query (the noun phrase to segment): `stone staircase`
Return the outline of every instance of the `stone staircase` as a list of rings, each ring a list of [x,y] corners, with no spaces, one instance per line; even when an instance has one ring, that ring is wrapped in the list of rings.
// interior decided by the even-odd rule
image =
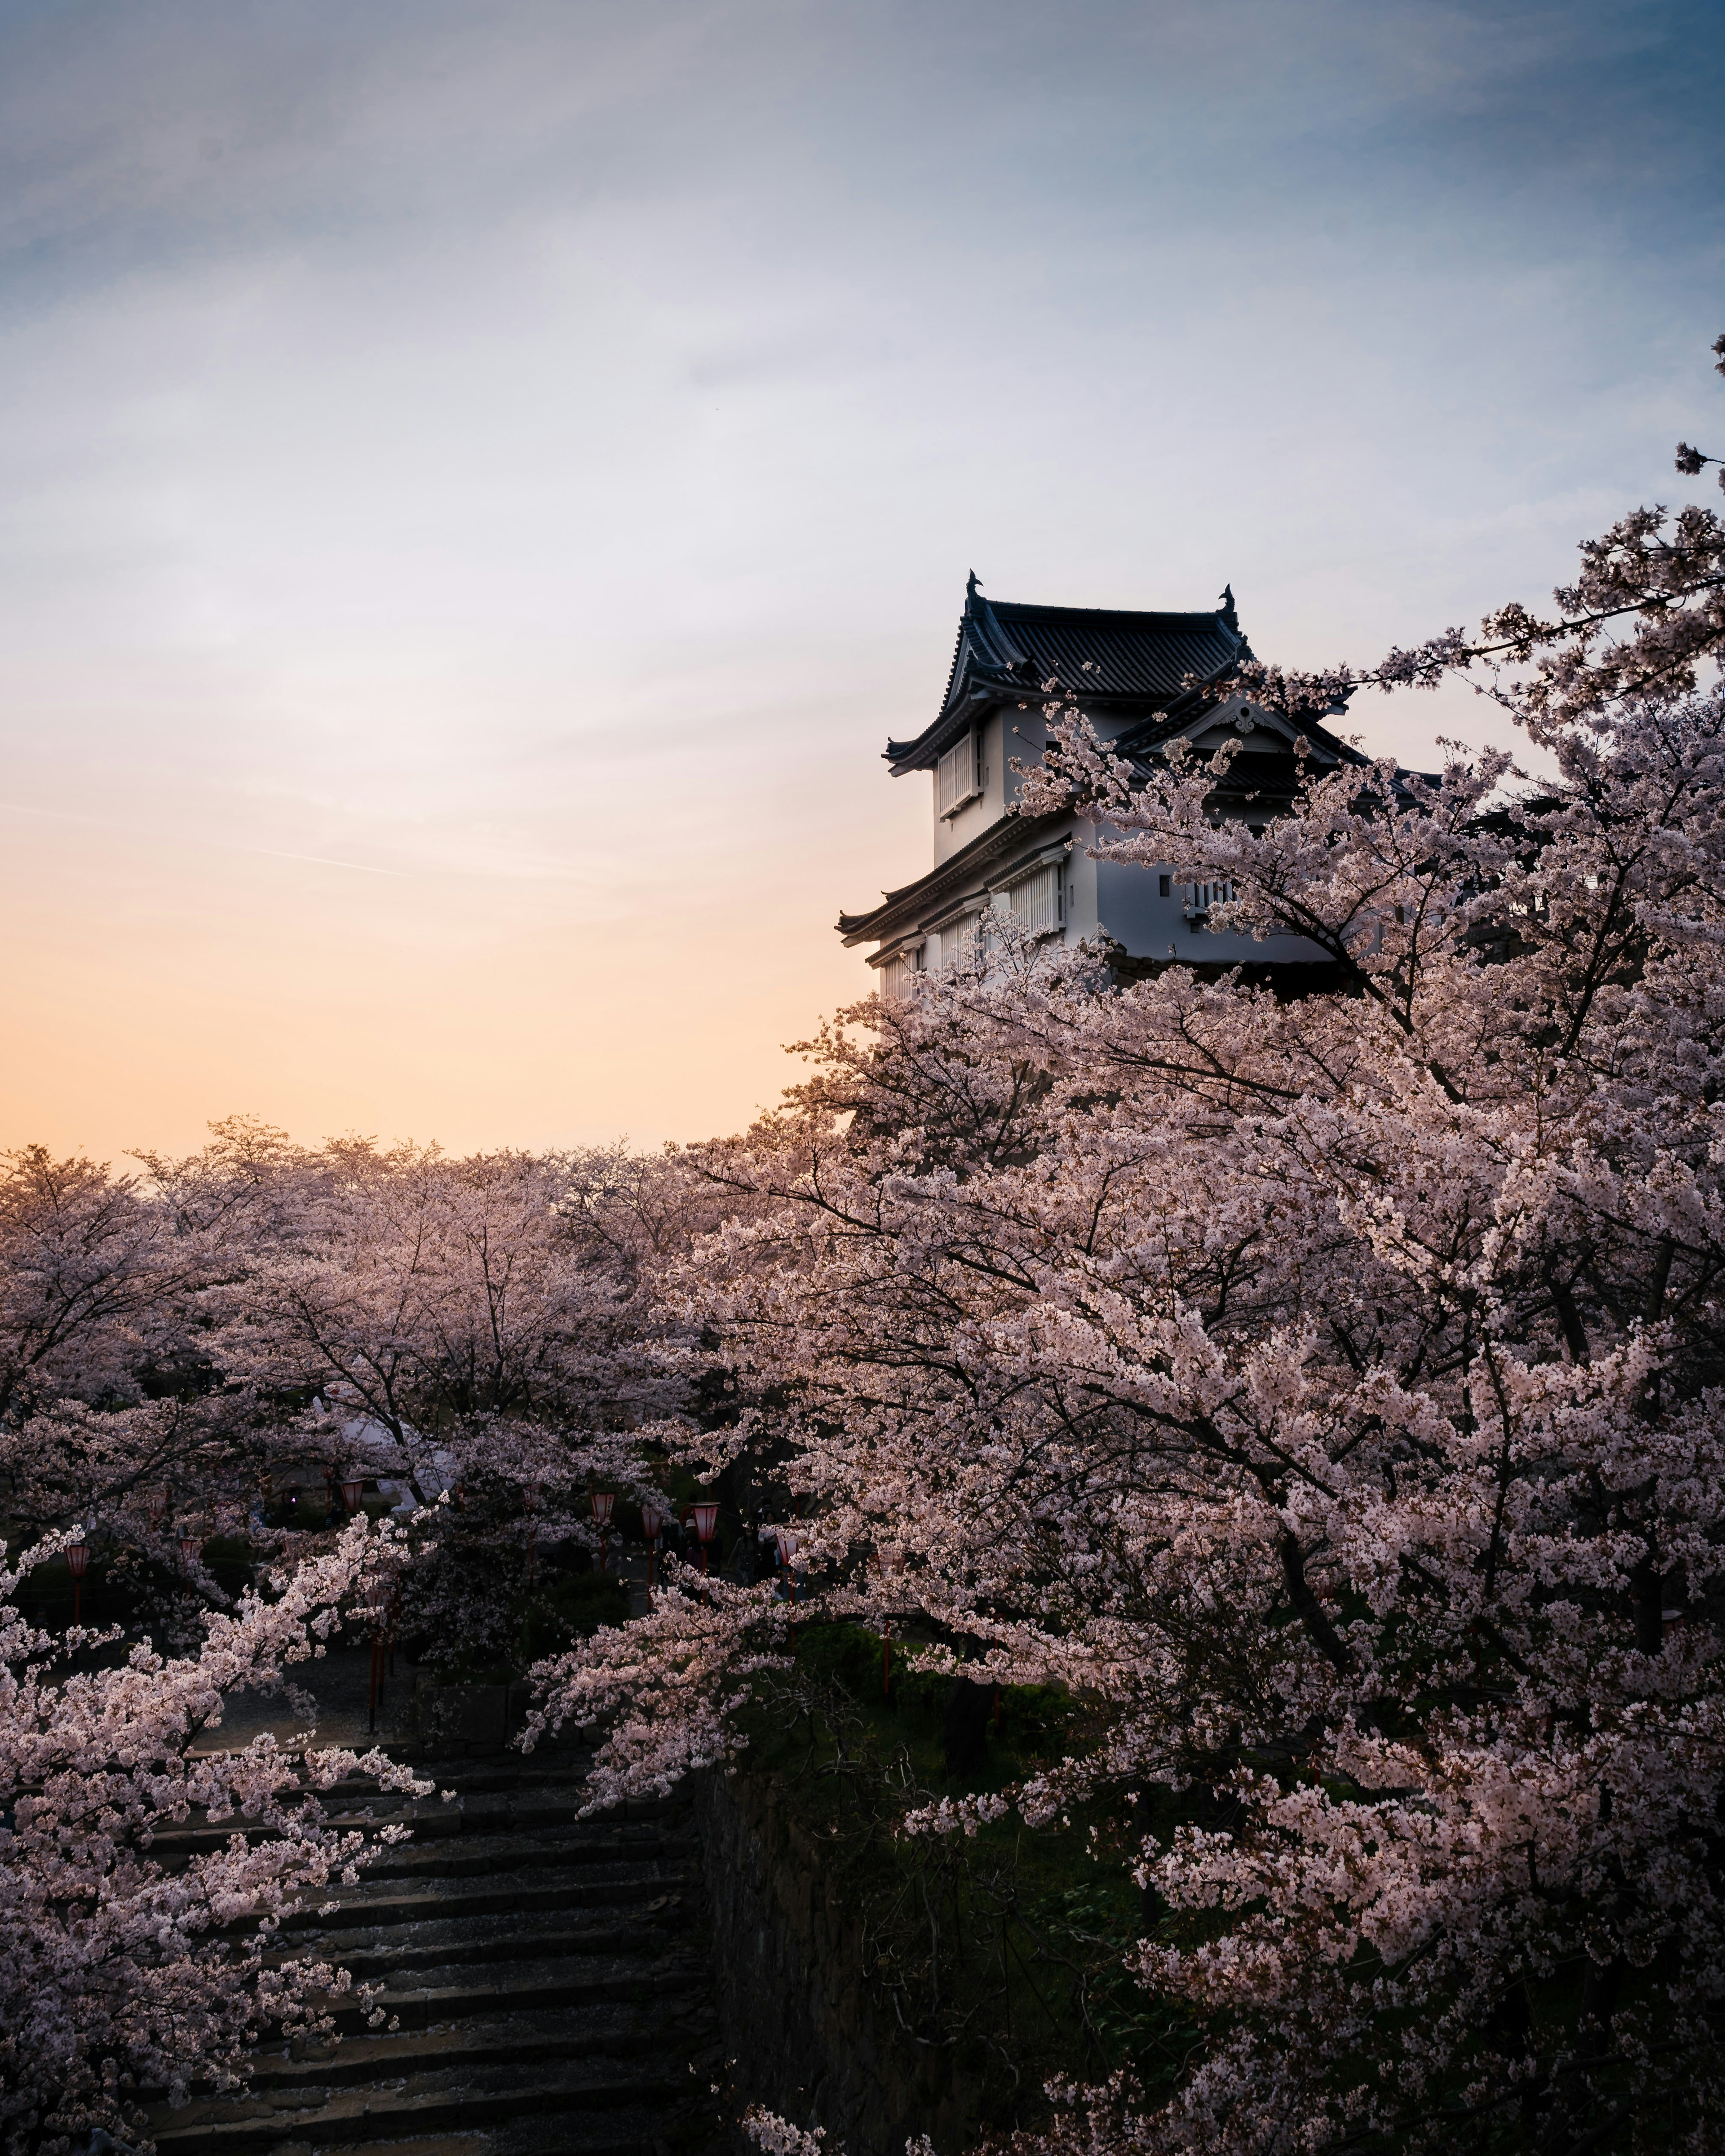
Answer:
[[[397,2028],[371,2030],[357,2004],[342,2008],[339,2045],[266,2048],[244,2098],[153,2107],[151,2127],[162,2156],[701,2156],[728,2141],[710,2084],[722,2079],[696,1833],[688,1799],[630,1807],[578,1824],[581,1765],[565,1756],[553,1762],[505,1758],[418,1768],[459,1800],[377,1799],[372,1815],[412,1824],[414,1839],[382,1854],[331,1915],[308,1910],[285,1929],[285,1953],[311,1951],[383,1988],[377,2001]],[[158,1853],[187,1851],[219,1830],[196,1826],[158,1838]]]

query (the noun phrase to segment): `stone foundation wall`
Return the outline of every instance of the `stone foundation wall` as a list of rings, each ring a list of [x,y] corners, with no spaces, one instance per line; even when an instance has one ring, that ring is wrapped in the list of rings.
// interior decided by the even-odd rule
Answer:
[[[956,2067],[950,2050],[921,2046],[875,2004],[861,1969],[861,1934],[837,1891],[824,1881],[819,1845],[789,1817],[768,1784],[747,1776],[701,1776],[696,1800],[704,1847],[721,2013],[732,2081],[742,2104],[759,2102],[803,2129],[819,2124],[849,2156],[901,2156],[907,2138],[926,2133],[947,2156],[968,2139],[979,2092]]]

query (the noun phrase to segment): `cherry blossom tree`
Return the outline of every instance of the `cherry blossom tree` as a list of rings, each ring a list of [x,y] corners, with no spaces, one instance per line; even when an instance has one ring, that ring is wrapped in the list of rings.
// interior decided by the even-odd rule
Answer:
[[[0,1563],[0,2138],[11,2151],[63,2147],[95,2125],[136,2135],[141,2094],[235,2085],[260,2029],[326,2032],[345,1976],[285,1948],[278,1928],[303,1899],[369,1861],[375,1838],[330,1825],[317,1799],[360,1771],[396,1789],[424,1789],[378,1755],[290,1751],[264,1738],[230,1754],[215,1750],[225,1695],[285,1691],[310,1727],[316,1703],[289,1681],[351,1621],[372,1627],[405,1580],[407,1616],[480,1648],[527,1537],[575,1531],[590,1481],[624,1491],[640,1481],[639,1430],[680,1396],[679,1344],[647,1301],[643,1260],[677,1241],[679,1168],[621,1154],[449,1160],[434,1150],[345,1142],[313,1149],[239,1117],[188,1159],[142,1155],[139,1174],[27,1149],[0,1168],[0,1507],[23,1553]],[[141,1640],[79,1625],[51,1640],[19,1606],[33,1578],[77,1544],[168,1577],[168,1608]],[[355,1522],[337,1536],[264,1529],[256,1504],[274,1467],[316,1463],[405,1485],[435,1537]],[[183,1531],[239,1532],[277,1571],[234,1604],[177,1546]],[[183,1862],[151,1854],[163,1827],[223,1827]],[[713,1187],[681,1174],[711,1219]],[[434,1502],[453,1484],[463,1504]]]
[[[176,1543],[185,1530],[202,1534],[244,1525],[282,1432],[283,1414],[223,1378],[209,1360],[210,1295],[239,1267],[239,1250],[257,1230],[256,1212],[234,1202],[200,1219],[172,1199],[154,1173],[121,1175],[83,1158],[57,1162],[39,1147],[8,1156],[0,1173],[0,1506],[14,1532],[30,1537],[77,1525],[105,1555],[122,1550],[183,1575]],[[232,1150],[244,1126],[221,1131],[217,1142]],[[169,1599],[188,1602],[182,1585]]]
[[[197,1240],[180,1238],[136,1177],[117,1177],[85,1158],[56,1161],[40,1146],[0,1157],[0,1417],[13,1419],[65,1398],[116,1404],[141,1398],[140,1367],[182,1351],[187,1299],[205,1279],[205,1253]]]
[[[1134,1842],[1150,1918],[1129,1965],[1191,2034],[1171,2088],[1081,2090],[1033,2144],[1255,2156],[1303,2149],[1716,2148],[1725,2127],[1725,1741],[1722,1277],[1725,1277],[1725,704],[1708,670],[1724,637],[1717,518],[1631,518],[1591,549],[1559,623],[1517,629],[1494,687],[1554,767],[1536,788],[1494,752],[1419,779],[1388,762],[1305,776],[1290,812],[1259,829],[1214,817],[1219,758],[1123,764],[1068,705],[1026,806],[1079,803],[1111,859],[1233,882],[1217,927],[1307,937],[1334,961],[1340,991],[1296,998],[1178,968],[1117,989],[1100,952],[1048,952],[1005,920],[968,966],[897,1004],[859,1006],[813,1043],[815,1074],[746,1138],[703,1156],[737,1211],[665,1278],[680,1323],[705,1326],[771,1422],[805,1517],[810,1594],[797,1614],[906,1621],[985,1681],[1060,1684],[1076,1703],[1072,1755],[1004,1799],[951,1801],[906,1820],[908,1831],[961,1831],[1009,1804],[1034,1827],[1083,1801]],[[649,1619],[546,1665],[544,1719],[602,1727],[596,1798],[663,1788],[691,1766],[736,1757],[741,1712],[784,1655],[786,1611],[768,1589],[667,1593]],[[1482,659],[1455,639],[1440,661],[1378,670],[1385,685]],[[1291,708],[1339,685],[1279,680]],[[1633,625],[1609,644],[1598,631],[1619,599]]]
[[[233,2086],[261,2028],[326,2032],[345,1976],[285,1949],[278,1926],[301,1900],[367,1862],[374,1838],[330,1826],[317,1799],[357,1771],[424,1793],[381,1756],[287,1750],[264,1738],[231,1754],[216,1751],[224,1695],[285,1690],[310,1727],[316,1703],[289,1681],[351,1621],[373,1626],[404,1578],[444,1614],[511,1581],[522,1537],[552,1532],[589,1475],[626,1488],[639,1447],[630,1431],[676,1383],[643,1335],[639,1254],[670,1228],[641,1163],[506,1157],[470,1162],[350,1142],[307,1150],[263,1126],[235,1118],[188,1160],[145,1156],[138,1175],[28,1150],[7,1162],[0,1191],[0,1497],[23,1553],[0,1567],[0,2136],[11,2150],[59,2148],[96,2124],[136,2134],[141,2093]],[[450,1480],[469,1494],[466,1510],[434,1506],[435,1540],[357,1521],[339,1536],[265,1531],[255,1507],[273,1466],[314,1462],[414,1481],[428,1504]],[[19,1606],[31,1578],[78,1543],[131,1562],[153,1557],[174,1583],[165,1620],[128,1647],[117,1630],[43,1634]],[[239,1532],[279,1569],[234,1605],[177,1546],[182,1530]],[[152,1856],[153,1837],[186,1822],[220,1829],[183,1863]]]
[[[211,1301],[220,1315],[211,1348],[226,1373],[254,1391],[313,1398],[295,1430],[302,1443],[340,1474],[356,1469],[419,1506],[450,1490],[459,1503],[439,1532],[438,1561],[408,1575],[407,1628],[467,1653],[501,1653],[529,1549],[597,1540],[588,1505],[591,1490],[644,1493],[649,1488],[639,1434],[676,1405],[685,1382],[675,1340],[651,1311],[639,1260],[646,1178],[615,1159],[506,1153],[453,1160],[434,1147],[329,1145],[300,1163],[297,1195],[251,1243],[244,1262]]]
[[[77,1537],[74,1531],[39,1543],[9,1563],[0,1548],[0,2136],[11,2156],[64,2148],[96,2126],[135,2138],[141,2132],[140,2101],[153,2090],[182,2102],[194,2085],[220,2092],[244,2082],[249,2050],[264,2027],[328,2038],[335,2007],[352,1987],[345,1971],[280,1951],[282,1921],[335,1882],[349,1883],[403,1829],[331,1825],[321,1798],[360,1774],[396,1792],[424,1797],[431,1788],[375,1752],[362,1758],[337,1748],[292,1754],[264,1736],[234,1752],[208,1748],[228,1697],[242,1691],[288,1693],[310,1715],[312,1704],[290,1686],[294,1669],[321,1655],[344,1611],[372,1598],[393,1532],[354,1522],[338,1545],[243,1600],[234,1614],[209,1613],[198,1653],[165,1659],[145,1640],[116,1666],[73,1668],[66,1656],[114,1643],[86,1630],[56,1643],[24,1621],[14,1597],[27,1573]],[[182,1860],[165,1860],[154,1848],[160,1834],[189,1823],[217,1830]]]

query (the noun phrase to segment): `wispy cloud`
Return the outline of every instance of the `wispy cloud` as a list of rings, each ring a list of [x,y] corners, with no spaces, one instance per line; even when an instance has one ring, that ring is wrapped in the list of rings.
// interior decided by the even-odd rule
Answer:
[[[1630,500],[1681,497],[1670,443],[1706,428],[1720,268],[1722,21],[1716,8],[1656,0],[1508,8],[1471,0],[1206,0],[840,6],[836,0],[381,0],[358,10],[322,0],[27,0],[0,18],[0,685],[12,828],[1,869],[33,1054],[10,1069],[9,1133],[194,1137],[203,1114],[253,1106],[300,1128],[438,1128],[454,1142],[722,1127],[773,1093],[781,1041],[864,983],[829,932],[837,909],[918,869],[927,804],[881,775],[880,742],[925,716],[942,679],[965,570],[1009,598],[1199,604],[1231,579],[1259,649],[1296,661],[1366,654],[1556,581],[1579,538]],[[1361,715],[1409,757],[1480,716],[1468,699]],[[127,1038],[125,1103],[102,1091],[116,1030]]]

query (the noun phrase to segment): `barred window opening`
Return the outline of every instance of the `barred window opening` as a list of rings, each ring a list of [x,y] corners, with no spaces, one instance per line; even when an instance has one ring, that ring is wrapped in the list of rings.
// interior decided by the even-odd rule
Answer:
[[[1034,932],[1057,929],[1062,922],[1062,885],[1061,864],[1049,864],[1012,886],[1009,894],[1009,910],[1022,927]]]
[[[939,758],[937,772],[937,814],[943,817],[952,813],[979,791],[978,766],[979,747],[973,731],[966,734]]]

